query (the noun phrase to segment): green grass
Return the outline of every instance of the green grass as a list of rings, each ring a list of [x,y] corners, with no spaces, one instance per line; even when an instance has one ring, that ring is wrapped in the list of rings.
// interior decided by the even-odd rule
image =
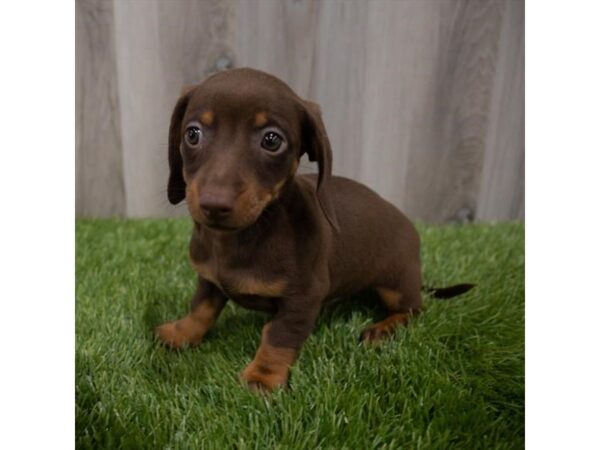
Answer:
[[[154,325],[185,315],[196,280],[186,258],[191,224],[187,219],[165,220],[81,220],[77,223],[76,326],[76,448],[185,449],[397,449],[469,449],[522,448],[524,444],[524,228],[522,224],[453,226],[421,226],[424,279],[430,286],[474,281],[478,288],[463,296],[445,301],[426,299],[426,312],[378,349],[357,343],[360,331],[379,313],[371,298],[359,298],[326,307],[313,335],[309,338],[292,372],[291,389],[266,396],[249,393],[239,383],[238,376],[257,348],[266,316],[240,308],[230,302],[202,346],[175,353],[158,346],[151,335]]]

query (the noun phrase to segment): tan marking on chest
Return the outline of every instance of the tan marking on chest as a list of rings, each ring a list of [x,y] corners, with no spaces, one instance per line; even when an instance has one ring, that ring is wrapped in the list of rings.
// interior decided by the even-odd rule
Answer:
[[[191,264],[194,270],[204,279],[214,284],[222,289],[235,294],[246,295],[254,295],[266,297],[278,297],[283,296],[287,283],[285,280],[267,281],[261,280],[251,275],[230,276],[224,279],[218,275],[214,269],[209,265],[191,260]]]
[[[202,263],[197,262],[190,258],[190,260],[193,270],[200,275],[203,279],[212,283],[218,286],[220,286],[219,282],[218,282],[216,274],[208,264]]]
[[[261,280],[251,276],[243,276],[232,281],[231,288],[237,293],[245,295],[256,295],[266,297],[278,297],[283,296],[285,288],[287,284],[284,280],[268,281]]]

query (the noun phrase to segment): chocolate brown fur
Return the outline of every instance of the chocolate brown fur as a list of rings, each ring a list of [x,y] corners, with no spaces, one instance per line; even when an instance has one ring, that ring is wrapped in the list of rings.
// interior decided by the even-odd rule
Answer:
[[[216,74],[183,94],[175,106],[171,121],[169,137],[169,200],[176,204],[185,198],[195,225],[189,249],[190,262],[198,273],[199,281],[190,316],[200,309],[200,329],[189,341],[171,336],[173,322],[159,327],[156,332],[164,342],[174,347],[198,343],[229,298],[244,307],[273,314],[263,333],[263,341],[255,359],[242,374],[242,378],[254,387],[269,390],[285,384],[289,367],[312,330],[321,307],[327,300],[372,288],[378,291],[389,313],[388,319],[369,328],[364,335],[368,341],[391,335],[395,326],[406,323],[410,315],[422,310],[419,235],[411,222],[394,206],[363,185],[349,179],[331,176],[331,148],[317,105],[301,99],[283,82],[267,74],[251,69],[236,69]],[[319,165],[319,175],[295,175],[299,159],[305,153]],[[263,137],[268,129],[275,130],[285,141],[275,154],[263,148]],[[201,130],[200,144],[194,144],[198,123]]]

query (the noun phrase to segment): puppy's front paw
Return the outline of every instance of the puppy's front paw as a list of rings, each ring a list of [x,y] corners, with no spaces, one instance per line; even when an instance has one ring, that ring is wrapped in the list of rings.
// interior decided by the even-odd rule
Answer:
[[[287,388],[288,375],[288,371],[273,371],[268,367],[259,365],[252,362],[244,370],[241,375],[242,380],[251,391],[258,392],[265,392],[270,393],[275,389],[280,387]]]
[[[170,348],[177,349],[190,345],[194,345],[199,344],[202,338],[201,334],[194,330],[192,324],[185,318],[180,320],[166,323],[157,327],[155,333],[161,342],[161,343]]]

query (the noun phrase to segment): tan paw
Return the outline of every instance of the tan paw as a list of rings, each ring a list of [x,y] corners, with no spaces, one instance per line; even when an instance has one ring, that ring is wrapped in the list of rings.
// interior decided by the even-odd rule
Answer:
[[[157,327],[155,333],[161,342],[165,345],[171,348],[176,349],[191,345],[196,345],[200,343],[202,339],[202,334],[193,329],[193,324],[186,318],[180,320],[166,323]]]
[[[288,371],[277,373],[271,370],[267,367],[258,367],[251,362],[241,374],[242,380],[251,391],[258,392],[270,392],[280,387],[287,388],[288,375]]]
[[[360,341],[365,342],[369,344],[374,344],[379,343],[389,338],[392,333],[385,329],[376,325],[373,325],[363,330],[360,336]]]
[[[400,326],[406,325],[410,316],[409,313],[397,313],[389,316],[387,318],[368,327],[361,333],[360,340],[369,343],[378,343],[393,336],[396,329]]]

